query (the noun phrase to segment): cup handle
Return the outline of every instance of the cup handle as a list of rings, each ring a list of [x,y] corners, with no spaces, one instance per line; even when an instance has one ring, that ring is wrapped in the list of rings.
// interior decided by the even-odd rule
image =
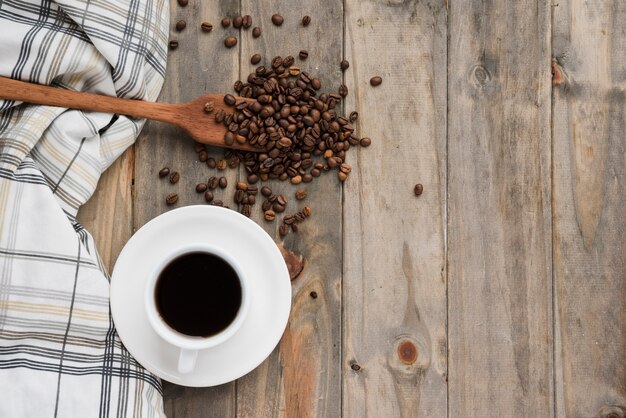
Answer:
[[[178,366],[178,372],[183,374],[190,373],[195,367],[196,360],[197,358],[198,350],[193,350],[189,349],[181,348],[179,357]]]

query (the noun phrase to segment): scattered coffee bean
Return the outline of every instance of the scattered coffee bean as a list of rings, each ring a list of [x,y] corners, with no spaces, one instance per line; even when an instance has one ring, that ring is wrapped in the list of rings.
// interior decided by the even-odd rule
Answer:
[[[363,137],[365,138],[361,138],[359,144],[360,142],[360,146],[365,147],[367,147],[371,145],[371,139],[367,137]]]
[[[340,166],[340,171],[346,174],[349,174],[351,171],[351,167],[350,165],[346,163],[342,163]]]
[[[279,204],[280,203],[275,203],[272,205],[272,209],[277,213],[282,213],[285,211],[285,207],[284,206]]]
[[[381,82],[383,81],[381,77],[379,76],[375,76],[370,79],[370,84],[375,87],[376,86],[378,86],[383,83]]]
[[[259,178],[256,174],[250,174],[247,176],[247,180],[249,184],[254,184],[258,182]]]
[[[273,14],[271,18],[273,24],[277,26],[281,26],[283,24],[284,20],[283,16],[282,16],[279,14]]]
[[[316,299],[318,296],[317,292],[313,291],[310,292],[310,296],[312,299]]]
[[[263,186],[261,189],[261,194],[266,197],[268,197],[272,195],[272,191],[270,187],[266,186]]]
[[[212,191],[207,190],[204,195],[206,202],[212,202],[214,198],[214,195]]]
[[[312,89],[319,90],[321,87],[321,81],[317,78],[315,78],[311,80],[311,86],[314,88]],[[320,106],[316,104],[316,107]],[[323,104],[322,102],[322,106],[323,108]],[[320,110],[319,108],[318,110]],[[320,100],[321,102],[321,99]]]
[[[264,200],[262,204],[262,210],[265,211],[270,210],[272,207],[272,203],[268,200]]]
[[[285,237],[288,234],[289,230],[287,225],[283,224],[279,226],[279,233],[281,237]]]
[[[250,61],[252,65],[256,65],[261,61],[262,57],[260,54],[253,54]]]
[[[308,51],[304,50],[301,50],[299,53],[299,58],[303,60],[306,60],[308,57]]]
[[[295,193],[295,197],[297,200],[301,200],[305,199],[308,195],[306,189],[298,189]]]
[[[264,212],[264,219],[269,222],[270,222],[274,221],[276,217],[276,213],[272,210],[271,209]]]
[[[312,210],[309,206],[305,206],[302,211],[303,215],[306,217],[307,217],[311,216],[312,212]]]
[[[203,22],[201,25],[201,29],[203,32],[207,32],[207,33],[212,31],[213,27],[213,26],[211,23],[207,22]]]
[[[256,195],[258,192],[258,187],[254,185],[248,185],[248,190],[247,190],[250,195]]]
[[[260,37],[262,33],[262,31],[260,27],[255,27],[254,29],[253,27],[252,34],[254,38],[256,38]]]
[[[302,25],[306,27],[307,26],[309,25],[311,21],[311,17],[307,15],[302,18]]]
[[[162,178],[168,176],[170,173],[170,169],[167,167],[165,167],[161,169],[158,174],[159,174],[159,177]]]
[[[226,28],[230,26],[231,22],[232,21],[228,18],[223,18],[221,21],[221,23],[222,27]]]
[[[252,25],[252,19],[250,15],[244,15],[242,21],[242,27],[245,29],[249,29]]]
[[[204,162],[206,162],[208,158],[208,154],[206,150],[203,150],[198,153],[198,155],[199,161]]]
[[[220,177],[218,183],[220,188],[224,189],[225,188],[226,188],[228,183],[226,177],[222,177],[224,176]]]
[[[242,16],[238,15],[234,17],[232,21],[233,27],[237,29],[241,28],[243,20]]]
[[[179,45],[178,41],[176,40],[171,40],[169,43],[169,48],[172,50],[177,49]]]
[[[345,173],[341,171],[340,170],[337,174],[338,179],[342,182],[343,182],[347,179],[348,175]]]
[[[233,36],[229,36],[224,40],[224,44],[227,48],[231,48],[237,45],[237,38]]]
[[[282,194],[277,196],[276,202],[281,205],[285,207],[288,202],[288,199],[283,195]]]
[[[290,182],[295,185],[300,184],[302,181],[302,176],[300,175],[296,175],[292,177],[291,178]]]
[[[276,56],[272,59],[271,66],[272,64],[272,68],[277,69],[282,66],[282,64],[283,60],[281,56]],[[283,71],[284,73],[284,70]]]
[[[178,182],[180,178],[180,174],[176,171],[175,171],[171,173],[169,179],[170,183],[174,184]]]
[[[242,215],[249,217],[251,216],[251,205],[249,204],[243,204],[241,210]]]
[[[166,203],[167,205],[171,205],[175,204],[178,200],[179,196],[175,193],[171,193],[166,196]]]
[[[178,4],[182,7],[183,7],[187,6],[188,2],[188,0],[178,0]]]
[[[187,24],[185,20],[181,20],[176,23],[175,27],[177,31],[181,31],[185,29]]]
[[[195,189],[197,193],[202,193],[206,191],[208,186],[207,185],[206,183],[198,183]]]
[[[350,113],[349,118],[350,123],[353,123],[357,121],[359,115],[358,112],[354,111]]]
[[[247,191],[248,187],[248,184],[244,183],[246,182],[237,182],[236,187],[237,190]]]
[[[295,62],[295,58],[292,56],[286,56],[283,60],[282,66],[286,68],[288,68],[292,66]]]
[[[230,94],[226,94],[224,97],[224,103],[229,106],[234,106],[236,102],[236,100],[234,96]]]
[[[215,176],[211,176],[208,180],[208,188],[212,190],[216,189],[218,185],[219,181],[219,179]]]
[[[416,184],[414,187],[414,193],[416,196],[420,196],[423,192],[423,185],[421,184]]]
[[[216,160],[214,158],[210,157],[209,157],[206,162],[207,166],[212,169],[216,168],[217,164]]]
[[[217,165],[217,169],[221,171],[226,169],[227,165],[227,161],[223,159],[222,159],[218,161]]]
[[[194,145],[194,149],[196,153],[198,153],[206,149],[203,143],[195,142]]]
[[[350,62],[345,59],[341,61],[340,66],[341,70],[344,71],[348,69],[350,64],[348,63]]]
[[[296,223],[292,223],[291,226],[292,231],[294,232],[298,232],[299,228],[298,224]]]
[[[222,207],[224,206],[223,201],[219,200],[214,200],[212,203],[212,205]]]
[[[346,97],[348,93],[348,89],[346,85],[344,84],[343,84],[339,87],[338,91],[340,96],[342,97]]]
[[[205,103],[204,108],[205,113],[210,113],[214,111],[215,106],[213,101],[209,101]]]

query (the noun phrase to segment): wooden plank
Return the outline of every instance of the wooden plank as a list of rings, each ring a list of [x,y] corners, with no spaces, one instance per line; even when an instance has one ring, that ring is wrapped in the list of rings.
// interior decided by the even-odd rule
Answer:
[[[209,92],[228,92],[239,73],[239,48],[226,49],[223,44],[224,37],[237,32],[232,27],[226,30],[222,29],[219,23],[222,17],[235,15],[239,9],[238,2],[215,2],[191,1],[187,7],[181,8],[175,0],[171,0],[171,39],[179,40],[179,48],[169,53],[165,84],[159,100],[163,102],[184,102]],[[225,175],[231,185],[237,180],[237,170],[218,171],[199,161],[194,150],[194,142],[179,129],[159,123],[149,123],[136,145],[136,162],[134,228],[139,228],[148,221],[171,208],[187,205],[204,203],[203,195],[195,192],[195,185],[213,175]],[[185,389],[181,392],[165,383],[165,411],[170,416],[230,417],[235,415],[235,383],[230,383],[217,388]],[[159,179],[158,172],[164,165],[180,173],[181,179],[175,186],[166,179]],[[165,205],[165,195],[176,191],[180,197],[176,205],[169,207]],[[215,197],[229,203],[233,189],[229,187],[225,192],[216,189]],[[180,19],[187,20],[187,29],[177,33],[172,27]],[[203,21],[211,22],[215,27],[211,33],[202,33],[200,26]],[[218,159],[223,157],[223,150],[210,150],[209,155]]]
[[[371,147],[350,152],[349,161],[353,168],[344,190],[344,266],[343,414],[347,417],[414,417],[447,415],[446,290],[445,240],[446,220],[446,86],[447,14],[445,1],[418,2],[399,2],[346,0],[346,55],[351,65],[346,74],[346,83],[354,94],[347,103],[349,111],[356,108],[360,115],[357,124],[358,135],[372,137]],[[384,80],[380,87],[370,87],[369,79],[379,74]],[[425,192],[419,198],[414,195],[413,188],[416,183],[423,183]]]
[[[556,56],[553,101],[553,173],[554,257],[556,324],[556,372],[557,416],[577,417],[598,416],[622,417],[626,415],[626,291],[624,257],[626,249],[626,223],[624,215],[626,184],[624,150],[626,134],[625,96],[626,80],[626,40],[622,25],[626,18],[626,6],[623,2],[566,0],[554,7],[553,51]]]
[[[448,89],[448,236],[449,416],[511,416],[548,417],[553,415],[551,238],[550,129],[550,1],[486,2],[482,0],[450,3]]]
[[[257,369],[237,382],[237,416],[242,417],[340,417],[341,394],[341,327],[341,250],[342,246],[341,207],[341,190],[334,172],[322,176],[311,183],[294,186],[285,182],[268,182],[275,193],[285,194],[289,200],[285,214],[294,214],[306,204],[312,208],[314,214],[303,223],[298,233],[290,233],[283,241],[277,234],[278,222],[268,224],[262,221],[261,198],[253,210],[253,218],[290,251],[305,258],[307,263],[302,275],[293,283],[293,304],[289,324],[278,349]],[[342,0],[312,0],[300,7],[290,7],[284,2],[276,0],[242,0],[242,13],[252,15],[254,26],[262,27],[263,35],[255,40],[250,31],[242,31],[242,79],[255,68],[250,64],[250,56],[258,52],[264,56],[263,64],[267,66],[275,55],[296,57],[296,65],[320,77],[323,85],[322,91],[335,91],[341,83],[339,64],[342,57]],[[295,202],[294,191],[301,187],[309,191],[309,197],[302,202]],[[271,15],[279,12],[284,18],[283,26],[277,27],[272,24]],[[305,28],[300,25],[303,15],[311,15],[311,25]],[[301,49],[309,50],[308,60],[300,61],[297,57]],[[317,299],[310,298],[310,291],[317,291]]]
[[[132,234],[132,184],[134,173],[134,148],[129,148],[124,154],[113,163],[101,177],[94,194],[88,202],[79,209],[77,219],[93,236],[97,249],[105,267],[110,274],[121,249]]]

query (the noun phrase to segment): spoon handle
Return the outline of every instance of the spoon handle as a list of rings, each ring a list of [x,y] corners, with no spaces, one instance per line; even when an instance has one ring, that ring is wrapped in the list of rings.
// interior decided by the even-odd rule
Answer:
[[[101,95],[74,91],[15,80],[8,78],[0,77],[0,99],[20,101],[35,104],[46,105],[124,115],[155,120],[177,124],[176,115],[180,110],[181,105],[156,103],[139,100],[124,99]]]

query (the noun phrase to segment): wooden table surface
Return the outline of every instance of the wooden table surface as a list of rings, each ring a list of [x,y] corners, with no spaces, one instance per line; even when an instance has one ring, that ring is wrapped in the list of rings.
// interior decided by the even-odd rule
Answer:
[[[624,212],[626,201],[626,2],[602,0],[515,1],[455,0],[310,0],[304,3],[273,0],[208,1],[192,0],[185,9],[172,2],[171,20],[187,19],[187,30],[172,33],[181,46],[170,54],[162,101],[183,102],[206,92],[231,92],[233,82],[253,70],[248,58],[257,51],[266,58],[307,49],[311,55],[300,67],[320,75],[325,88],[335,90],[343,79],[350,91],[344,110],[359,110],[358,134],[374,139],[371,147],[348,152],[353,174],[343,186],[330,174],[307,186],[314,215],[284,241],[284,246],[308,260],[302,275],[294,283],[291,319],[279,346],[261,366],[240,380],[217,387],[194,389],[165,384],[165,409],[171,417],[597,417],[624,417],[626,410],[626,219]],[[196,157],[191,140],[175,128],[149,122],[137,142],[102,178],[95,196],[82,210],[80,219],[96,237],[101,255],[110,267],[132,232],[167,209],[163,196],[176,189],[181,195],[179,206],[203,203],[192,187],[211,173]],[[263,29],[262,38],[218,26],[223,15],[250,14]],[[157,170],[166,165],[181,171],[182,179],[176,188],[158,179]],[[258,203],[252,216],[279,242],[276,225],[263,223]],[[226,33],[239,36],[238,47],[228,50],[222,45]],[[269,17],[276,11],[286,17],[283,27],[273,27]],[[382,86],[372,89],[367,81],[376,74],[385,78]],[[210,35],[198,30],[202,20],[215,24]],[[274,189],[293,195],[294,186],[274,183]],[[343,75],[338,65],[344,55],[351,64]],[[313,18],[308,29],[298,23],[305,13]],[[412,186],[424,184],[424,194],[416,199]],[[226,174],[232,183],[243,171],[231,170]]]

